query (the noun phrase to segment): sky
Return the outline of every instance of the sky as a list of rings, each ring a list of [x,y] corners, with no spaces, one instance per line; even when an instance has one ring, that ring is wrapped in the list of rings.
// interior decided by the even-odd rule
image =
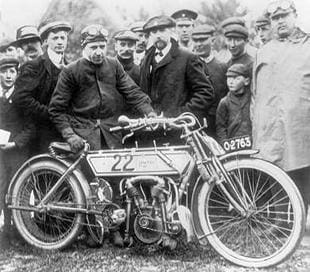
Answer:
[[[135,18],[141,6],[148,11],[151,16],[156,15],[163,10],[168,14],[170,14],[178,9],[185,8],[196,9],[199,13],[199,7],[202,0],[94,0],[100,2],[110,13],[116,13],[120,10],[125,10],[129,16]],[[18,27],[24,24],[32,24],[37,25],[48,5],[51,0],[0,0],[0,8],[2,19],[6,23],[16,29]],[[309,17],[310,11],[310,0],[295,0],[296,6],[297,7],[299,24],[305,31],[310,32],[310,21]],[[261,14],[263,10],[271,0],[239,0],[240,3],[249,10],[249,17],[254,19]],[[203,0],[206,1],[213,1],[211,0]]]

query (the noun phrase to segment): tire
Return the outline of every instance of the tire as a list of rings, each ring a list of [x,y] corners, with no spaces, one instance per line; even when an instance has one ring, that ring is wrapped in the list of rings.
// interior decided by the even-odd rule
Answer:
[[[30,244],[38,248],[49,250],[58,250],[66,247],[75,240],[81,229],[83,223],[85,219],[83,214],[79,213],[50,210],[45,210],[42,212],[38,212],[13,209],[12,214],[15,225],[22,237]],[[36,162],[24,169],[17,179],[12,190],[12,205],[17,207],[22,206],[24,207],[36,205],[46,194],[59,178],[65,171],[66,167],[54,161],[45,160]],[[55,205],[59,204],[74,207],[85,207],[85,198],[77,180],[71,174],[63,182],[57,190],[56,193],[51,196],[50,201]]]
[[[229,202],[217,185],[200,182],[194,193],[192,209],[195,228],[202,245],[206,244],[207,240],[217,252],[232,263],[242,266],[259,268],[273,266],[286,260],[292,255],[299,245],[305,229],[305,209],[301,195],[294,183],[284,171],[272,164],[260,159],[250,158],[225,162],[224,167],[236,184],[240,179],[246,192],[243,198],[249,206],[247,215],[241,215]],[[246,194],[251,198],[246,198]]]

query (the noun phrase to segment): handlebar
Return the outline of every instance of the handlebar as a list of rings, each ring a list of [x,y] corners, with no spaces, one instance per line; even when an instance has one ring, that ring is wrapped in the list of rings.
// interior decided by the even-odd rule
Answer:
[[[128,116],[123,115],[118,118],[118,122],[120,126],[117,126],[109,129],[111,132],[115,132],[123,130],[139,130],[145,128],[152,130],[156,130],[160,126],[164,128],[164,129],[169,128],[174,128],[178,129],[192,127],[196,125],[196,118],[193,114],[189,113],[184,113],[175,118],[167,118],[160,116],[150,118],[144,117],[146,118],[133,119],[126,117]]]

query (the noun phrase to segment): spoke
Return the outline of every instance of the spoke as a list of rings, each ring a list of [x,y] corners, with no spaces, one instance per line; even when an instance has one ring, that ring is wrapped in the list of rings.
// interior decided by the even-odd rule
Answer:
[[[256,202],[257,201],[268,192],[269,192],[273,193],[271,189],[276,185],[277,185],[277,182],[272,182],[274,183],[262,193],[258,195],[257,196]],[[281,192],[276,192],[278,193],[282,192],[280,191]],[[282,187],[281,190],[283,190]]]
[[[269,208],[271,207],[275,207],[275,203],[276,204],[283,201],[285,198],[288,198],[287,194],[286,196],[285,196],[278,200],[270,204],[270,202],[274,197],[272,197],[269,201],[269,202],[268,202],[258,210],[256,211],[258,212],[263,211],[269,204]],[[282,204],[278,204],[279,206],[283,206]],[[286,202],[289,203],[290,203],[290,201]]]
[[[267,248],[266,247],[262,240],[261,239],[257,234],[253,227],[250,225],[249,225],[253,232],[253,233],[256,237],[261,243],[263,245],[263,249],[264,247],[267,252],[268,250],[269,256],[271,254],[270,250]]]

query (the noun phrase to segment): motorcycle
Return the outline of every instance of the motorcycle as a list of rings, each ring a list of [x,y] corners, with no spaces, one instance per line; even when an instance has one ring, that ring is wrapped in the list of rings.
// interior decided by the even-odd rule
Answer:
[[[110,129],[127,133],[123,140],[142,130],[155,131],[159,129],[180,131],[185,144],[172,146],[137,147],[114,150],[90,150],[88,144],[77,154],[72,153],[69,145],[65,143],[51,143],[49,154],[44,154],[29,158],[17,172],[11,181],[6,198],[7,205],[12,211],[13,220],[21,236],[30,244],[38,248],[49,250],[64,248],[77,239],[83,227],[87,226],[90,235],[98,244],[102,243],[105,235],[118,229],[123,226],[124,242],[128,245],[136,244],[157,245],[174,249],[179,235],[186,232],[187,243],[195,238],[203,246],[209,243],[219,254],[234,264],[246,267],[267,267],[277,265],[292,255],[300,243],[305,227],[305,210],[301,195],[294,183],[284,171],[271,163],[255,157],[258,151],[250,149],[251,145],[249,136],[230,140],[224,143],[223,147],[205,132],[206,124],[201,126],[194,115],[187,112],[175,118],[166,118],[162,117],[133,119],[123,116],[119,117],[119,126]]]

